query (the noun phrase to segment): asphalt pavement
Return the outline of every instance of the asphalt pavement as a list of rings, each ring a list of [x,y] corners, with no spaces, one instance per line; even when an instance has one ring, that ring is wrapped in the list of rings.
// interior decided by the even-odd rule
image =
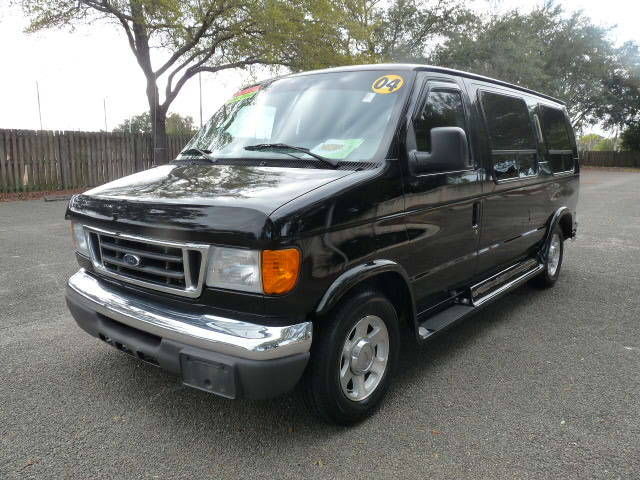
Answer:
[[[584,169],[581,184],[578,240],[567,243],[561,277],[554,289],[540,291],[526,285],[424,347],[406,347],[395,382],[377,415],[353,428],[328,426],[309,416],[295,394],[265,402],[231,401],[181,386],[176,377],[131,358],[80,331],[63,303],[66,279],[77,269],[64,216],[65,202],[31,201],[0,203],[0,478],[213,478],[272,478],[589,479],[640,478],[640,172]]]

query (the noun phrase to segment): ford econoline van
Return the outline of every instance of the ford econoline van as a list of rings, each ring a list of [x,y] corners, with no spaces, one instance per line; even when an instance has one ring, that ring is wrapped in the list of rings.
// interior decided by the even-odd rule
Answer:
[[[298,387],[312,411],[327,421],[342,424],[357,422],[375,411],[391,382],[404,341],[426,342],[527,281],[548,288],[559,279],[566,239],[575,237],[579,168],[575,139],[564,103],[546,95],[497,80],[439,67],[389,64],[338,68],[290,75],[249,86],[228,99],[172,162],[120,179],[73,197],[67,208],[80,270],[69,279],[66,297],[71,313],[81,328],[119,350],[179,375],[183,384],[231,399],[273,397]]]

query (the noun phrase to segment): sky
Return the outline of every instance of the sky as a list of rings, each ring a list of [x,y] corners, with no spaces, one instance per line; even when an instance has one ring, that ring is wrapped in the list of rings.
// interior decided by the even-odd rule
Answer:
[[[39,129],[40,125],[37,93],[39,89],[42,128],[57,130],[109,130],[126,119],[147,110],[144,78],[120,29],[112,25],[99,24],[79,27],[73,32],[60,30],[29,34],[23,32],[27,24],[20,9],[8,6],[9,0],[0,0],[0,40],[3,68],[0,74],[0,128]],[[565,0],[561,2],[566,11],[582,10],[597,23],[608,26],[616,26],[610,37],[618,44],[630,39],[640,43],[640,29],[637,25],[640,14],[640,0]],[[202,75],[202,102],[204,122],[231,95],[248,81],[248,73],[241,70]],[[200,121],[198,77],[188,82],[171,106],[169,111],[192,116],[198,125]],[[542,3],[542,0],[474,0],[473,5],[479,10],[519,8],[524,11]],[[257,78],[272,76],[268,71],[257,71]]]

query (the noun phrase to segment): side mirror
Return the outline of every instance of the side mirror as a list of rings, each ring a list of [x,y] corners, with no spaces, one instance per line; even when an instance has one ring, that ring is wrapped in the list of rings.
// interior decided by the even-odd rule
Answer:
[[[468,159],[469,155],[467,137],[465,132],[462,128],[456,127],[437,127],[430,130],[432,152],[430,153],[415,151],[410,152],[410,158],[413,164],[413,168],[414,172],[447,171],[462,170],[469,167],[469,163]]]

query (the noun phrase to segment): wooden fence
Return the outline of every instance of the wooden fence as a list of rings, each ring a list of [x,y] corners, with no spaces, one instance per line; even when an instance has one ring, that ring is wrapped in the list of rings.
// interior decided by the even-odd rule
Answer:
[[[580,153],[581,165],[590,166],[615,167],[631,167],[640,168],[640,152],[627,152],[605,151],[584,151]]]
[[[152,143],[150,135],[123,134],[119,133],[60,131],[6,130],[0,129],[0,192],[9,192],[71,189],[95,186],[120,177],[152,167]],[[168,157],[173,159],[188,140],[189,136],[168,136]]]
[[[0,130],[0,192],[10,192],[71,189],[96,186],[132,173],[152,167],[152,143],[150,135],[123,134],[119,133],[59,131]],[[633,167],[640,168],[640,152],[586,151],[581,153],[581,164],[588,166],[623,167]],[[168,136],[168,158],[174,158],[188,140],[189,136]]]

